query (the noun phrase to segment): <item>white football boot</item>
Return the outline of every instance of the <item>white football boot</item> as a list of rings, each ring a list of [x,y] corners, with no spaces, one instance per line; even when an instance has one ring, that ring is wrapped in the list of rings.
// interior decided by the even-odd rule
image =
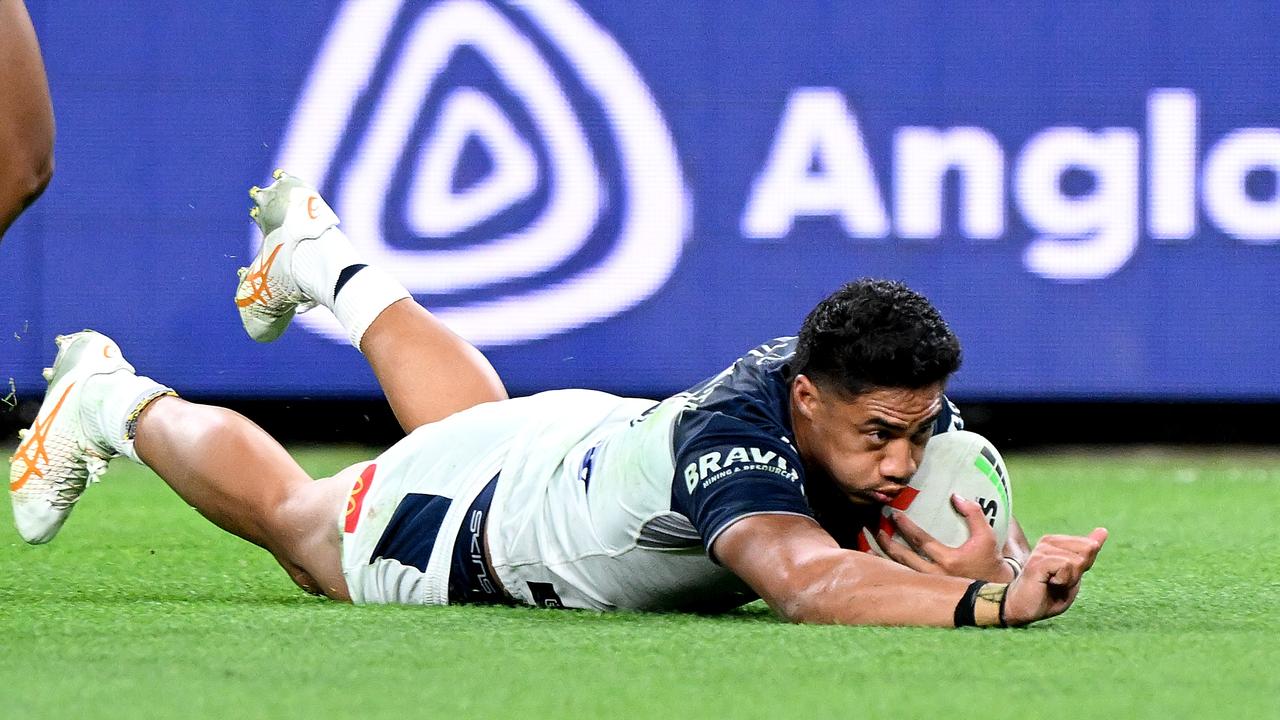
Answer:
[[[274,181],[266,188],[251,187],[249,194],[255,205],[249,212],[264,235],[263,243],[257,256],[248,268],[240,268],[235,300],[244,328],[250,337],[259,342],[271,342],[283,334],[296,312],[305,312],[315,306],[315,301],[299,288],[292,271],[293,255],[299,241],[316,238],[339,223],[338,217],[314,189],[282,170],[273,172]]]
[[[96,482],[105,471],[109,460],[119,455],[103,440],[96,437],[92,424],[85,420],[85,384],[90,377],[126,370],[130,378],[135,370],[123,357],[115,342],[100,333],[88,330],[55,338],[58,352],[52,367],[44,370],[48,390],[33,425],[20,433],[20,445],[11,460],[9,486],[15,524],[22,538],[32,544],[46,543],[55,536],[90,482]]]

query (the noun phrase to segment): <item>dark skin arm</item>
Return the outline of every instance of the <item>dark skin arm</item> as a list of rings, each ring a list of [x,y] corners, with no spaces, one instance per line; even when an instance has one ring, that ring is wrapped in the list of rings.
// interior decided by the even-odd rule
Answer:
[[[1021,565],[1025,563],[1031,552],[1031,548],[1027,537],[1016,517],[1010,517],[1007,542],[1002,550],[1002,556],[1016,559]]]
[[[54,120],[46,76],[34,30],[22,0],[0,0],[0,239],[22,211],[39,197],[51,179],[53,168]]]
[[[862,625],[907,625],[953,627],[955,606],[971,583],[965,578],[920,573],[879,557],[840,548],[835,540],[810,519],[791,515],[756,515],[735,522],[716,539],[713,550],[719,561],[738,575],[783,618],[793,622]],[[1046,536],[1028,558],[1025,572],[1009,588],[1005,611],[1009,624],[1020,625],[1061,614],[1074,602],[1081,577],[1092,565],[1108,534],[1099,528],[1087,536]]]

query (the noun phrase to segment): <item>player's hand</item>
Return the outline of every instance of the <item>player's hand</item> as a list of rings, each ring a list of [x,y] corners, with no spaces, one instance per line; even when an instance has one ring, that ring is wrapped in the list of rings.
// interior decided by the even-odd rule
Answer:
[[[877,535],[877,540],[888,556],[903,565],[924,573],[946,575],[998,582],[1009,582],[1013,579],[1013,570],[1003,560],[996,536],[980,506],[974,502],[953,494],[951,500],[954,508],[967,522],[970,537],[960,546],[953,548],[938,541],[901,511],[895,511],[891,518],[902,537],[910,544],[909,548],[893,541],[881,530]]]
[[[1042,538],[1032,551],[1023,572],[1009,587],[1005,598],[1004,619],[1007,625],[1018,626],[1061,614],[1070,607],[1077,595],[1082,577],[1093,565],[1097,556],[1108,536],[1106,528],[1097,528],[1086,536],[1049,535]]]

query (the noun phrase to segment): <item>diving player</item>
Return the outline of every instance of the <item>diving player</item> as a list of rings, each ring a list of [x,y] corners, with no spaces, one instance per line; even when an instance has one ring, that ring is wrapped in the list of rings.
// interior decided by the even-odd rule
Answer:
[[[894,625],[1022,625],[1066,611],[1107,536],[1102,528],[1084,536],[1047,535],[1027,556],[1020,576],[1002,560],[990,529],[963,506],[976,538],[948,557],[902,559],[922,571],[840,547],[877,507],[893,499],[914,473],[933,434],[957,422],[941,390],[959,363],[959,345],[932,305],[899,283],[853,282],[818,304],[797,337],[764,344],[706,383],[659,403],[576,389],[510,400],[488,361],[424,310],[385,271],[362,264],[319,194],[281,172],[271,187],[251,190],[256,220],[266,236],[258,258],[242,273],[236,299],[248,334],[265,342],[280,336],[296,311],[314,302],[332,310],[371,365],[408,436],[377,458],[314,483],[272,439],[240,415],[174,398],[169,388],[136,374],[110,339],[88,331],[61,338],[45,402],[13,461],[10,486],[18,529],[29,542],[50,541],[91,479],[117,454],[150,465],[182,497],[217,525],[269,550],[301,587],[340,600],[369,603],[497,602],[599,609],[717,609],[760,598],[791,621]]]
[[[38,198],[50,181],[53,170],[54,121],[48,86],[36,36],[23,0],[0,0],[0,239],[23,210]]]

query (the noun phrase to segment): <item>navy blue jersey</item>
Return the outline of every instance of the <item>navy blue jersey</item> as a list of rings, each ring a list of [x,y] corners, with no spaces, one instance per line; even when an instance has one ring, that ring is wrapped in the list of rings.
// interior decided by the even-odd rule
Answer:
[[[750,515],[781,513],[817,518],[843,545],[854,529],[842,526],[852,523],[850,514],[825,506],[837,501],[830,492],[818,495],[831,498],[820,502],[817,509],[806,488],[807,472],[795,447],[790,414],[790,364],[798,339],[784,336],[749,351],[726,370],[683,393],[685,409],[673,427],[672,450],[677,475],[672,490],[672,509],[688,518],[708,549],[721,531],[734,521]],[[935,424],[935,434],[963,427],[955,407],[944,398],[943,409]],[[828,527],[827,518],[838,518],[839,527]]]

